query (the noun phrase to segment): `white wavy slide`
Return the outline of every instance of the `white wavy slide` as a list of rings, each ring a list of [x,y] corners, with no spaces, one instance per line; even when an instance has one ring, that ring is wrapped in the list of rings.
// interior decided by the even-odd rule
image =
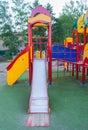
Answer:
[[[32,87],[30,99],[30,104],[29,102],[30,106],[29,106],[30,108],[30,113],[48,113],[48,98],[47,87],[46,72],[46,67],[45,60],[43,59],[35,59],[33,65],[33,72]]]
[[[47,84],[46,69],[46,63],[44,59],[35,59],[33,65],[33,71],[32,86],[30,98],[29,105],[30,113],[29,118],[27,124],[27,126],[49,126],[49,116],[48,112],[49,106],[48,95],[47,88]]]

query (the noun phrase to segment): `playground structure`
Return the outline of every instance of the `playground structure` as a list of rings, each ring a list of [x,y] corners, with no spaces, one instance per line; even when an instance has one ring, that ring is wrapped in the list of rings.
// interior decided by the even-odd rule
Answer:
[[[67,37],[64,41],[64,45],[56,44],[52,46],[52,60],[57,62],[56,63],[57,71],[56,70],[57,75],[56,78],[60,77],[59,76],[60,70],[62,65],[63,68],[64,74],[65,75],[66,75],[65,72],[70,72],[69,76],[75,76],[77,80],[78,78],[79,80],[79,73],[82,73],[80,74],[81,76],[81,82],[84,84],[86,80],[86,75],[88,75],[88,50],[87,52],[88,48],[88,10],[85,15],[83,16],[85,17],[80,16],[77,22],[77,30],[75,27],[72,32],[72,37]],[[81,36],[83,40],[82,44],[81,42]]]
[[[51,45],[51,17],[49,12],[45,9],[41,7],[36,7],[32,12],[31,17],[28,21],[28,43],[30,52],[29,57],[29,67],[30,65],[29,74],[29,83],[32,84],[32,90],[29,103],[29,107],[28,111],[31,113],[45,113],[42,116],[43,120],[41,124],[40,125],[40,121],[37,125],[38,126],[48,126],[49,124],[49,102],[47,90],[46,70],[46,63],[48,58],[48,78],[50,83],[52,83],[52,62]],[[42,37],[44,36],[39,37],[39,36],[32,37],[32,28],[36,28],[37,27],[45,27],[47,29],[48,35],[47,37]],[[39,44],[40,49],[38,56],[38,57],[41,58],[36,60],[34,54],[35,49],[34,48],[35,44]],[[45,51],[47,51],[47,58],[45,59],[40,59],[42,58],[43,51],[42,48],[42,44],[47,44],[47,47]],[[30,126],[30,125],[32,126],[33,124],[36,125],[36,122],[35,124],[33,123],[37,121],[33,121],[35,114],[32,114],[31,116],[30,114],[27,125]],[[47,43],[42,42],[42,39],[47,39]],[[33,42],[34,39],[37,41],[38,38],[38,42],[37,42]],[[41,117],[41,114],[38,114],[38,116],[40,115]],[[35,120],[37,120],[36,117]],[[40,39],[40,43],[39,41]]]
[[[27,124],[27,126],[49,126],[49,114],[50,110],[48,92],[47,87],[48,85],[47,80],[51,85],[52,83],[52,61],[58,62],[57,63],[57,68],[61,67],[61,63],[66,71],[71,70],[71,75],[74,76],[76,71],[76,77],[78,80],[78,75],[80,68],[82,71],[82,83],[85,83],[85,72],[88,76],[88,27],[88,12],[85,14],[84,19],[79,19],[78,22],[78,28],[73,30],[72,37],[73,38],[69,37],[64,40],[64,45],[59,45],[57,44],[52,46],[51,43],[52,43],[51,38],[51,18],[50,14],[45,8],[41,7],[37,7],[32,11],[31,16],[28,20],[28,44],[25,48],[10,64],[7,68],[7,82],[10,86],[15,83],[20,76],[28,69],[29,77],[29,83],[31,86],[31,91],[29,103],[28,107],[28,111],[30,114]],[[47,30],[48,35],[46,36],[32,36],[32,32],[34,28],[39,28],[37,27],[46,28]],[[78,36],[82,33],[84,37],[84,42],[82,45],[80,42],[80,36]],[[46,76],[46,64],[48,64],[47,67],[48,72],[48,76]],[[39,47],[37,51],[36,51],[35,46],[38,45]],[[44,51],[42,47],[43,45],[45,46],[45,50]],[[38,122],[37,121],[38,119],[42,121]],[[58,72],[57,74],[57,79],[58,77]],[[76,41],[75,39],[76,36]],[[35,55],[36,52],[36,56]]]
[[[28,112],[30,113],[29,118],[27,124],[27,126],[49,126],[49,114],[50,110],[49,105],[48,91],[47,93],[48,86],[46,72],[46,64],[48,60],[48,80],[49,84],[52,84],[52,57],[51,38],[51,18],[50,14],[45,8],[41,7],[37,7],[32,11],[31,16],[28,20],[28,44],[26,48],[13,60],[7,68],[7,82],[10,86],[15,83],[18,78],[28,69],[29,77],[29,83],[31,86],[30,101],[29,99]],[[32,36],[33,33],[32,32],[34,28],[38,28],[39,27],[48,29],[46,30],[48,35],[46,36]],[[35,47],[36,45],[39,46],[38,50],[36,51]],[[47,52],[47,56],[45,58],[45,51]],[[46,46],[44,51],[42,46]],[[46,41],[48,42],[43,42]],[[36,57],[35,55],[36,52]],[[36,122],[37,121],[39,122]]]

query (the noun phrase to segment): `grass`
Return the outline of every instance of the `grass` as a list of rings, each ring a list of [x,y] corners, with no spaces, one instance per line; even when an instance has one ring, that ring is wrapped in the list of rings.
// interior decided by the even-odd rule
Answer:
[[[51,110],[50,117],[50,127],[26,127],[27,120],[29,115],[28,115],[27,111],[28,107],[28,103],[30,95],[30,89],[31,89],[28,84],[27,73],[25,73],[19,80],[18,82],[11,87],[6,86],[8,85],[2,86],[0,86],[0,130],[30,130],[28,129],[35,130],[88,130],[88,80],[87,83],[84,85],[83,86],[80,82],[73,78],[61,78],[57,80],[54,82],[52,87],[49,87],[48,91],[50,100],[50,106]]]

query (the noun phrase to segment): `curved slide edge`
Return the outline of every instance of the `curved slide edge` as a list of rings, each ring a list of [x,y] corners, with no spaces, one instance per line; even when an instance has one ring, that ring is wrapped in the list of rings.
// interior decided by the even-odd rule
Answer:
[[[7,83],[9,86],[13,85],[22,74],[27,70],[28,66],[28,46],[19,54],[18,55],[7,67],[6,70],[7,68]]]

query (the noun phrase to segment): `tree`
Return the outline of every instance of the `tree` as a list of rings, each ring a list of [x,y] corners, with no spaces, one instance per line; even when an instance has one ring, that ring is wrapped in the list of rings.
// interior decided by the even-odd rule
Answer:
[[[11,26],[12,26],[11,14],[9,12],[9,3],[5,1],[0,1],[0,35],[2,32],[2,30],[5,24],[7,24]]]
[[[47,5],[45,7],[50,13],[51,15],[52,21],[54,24],[55,18],[55,13],[53,12],[53,8],[48,2]]]
[[[68,2],[66,3],[65,4],[62,11],[62,14],[70,15],[74,18],[77,19],[79,16],[84,15],[85,11],[87,11],[88,9],[88,0],[79,0],[73,1],[75,0],[70,0],[69,4]]]
[[[21,41],[20,41],[18,36],[13,32],[11,27],[7,24],[5,24],[3,28],[1,36],[3,40],[4,43],[3,44],[6,48],[7,46],[9,50],[7,55],[9,56],[10,55],[14,54],[14,55],[18,53],[18,47]]]
[[[9,10],[9,3],[5,1],[0,1],[0,14],[1,12],[0,19],[0,24],[1,22],[0,27],[0,31],[1,29],[0,34],[1,38],[3,41],[3,46],[7,47],[8,48],[8,52],[7,50],[8,54],[7,53],[8,57],[10,55],[13,53],[16,54],[18,51],[18,46],[20,43],[20,41],[18,37],[14,32],[13,26],[12,22],[13,24],[12,16]]]
[[[87,6],[88,0],[78,0],[76,1],[70,0],[70,2],[66,2],[64,6],[63,7],[62,12],[59,17],[59,19],[58,17],[53,25],[53,41],[56,42],[54,41],[58,42],[57,41],[61,43],[65,41],[63,40],[67,37],[73,36],[72,35],[72,29],[78,25],[76,25],[77,21],[77,20],[80,15],[84,15],[84,13],[87,9],[88,11],[88,4]]]
[[[12,3],[12,7],[9,11],[9,3],[5,1],[0,1],[0,14],[1,12],[0,19],[0,23],[1,37],[3,40],[3,45],[7,47],[8,47],[9,51],[9,53],[10,55],[13,51],[15,55],[18,51],[18,48],[20,44],[25,43],[27,43],[27,26],[28,20],[30,13],[32,10],[33,9],[37,6],[43,6],[38,2],[40,1],[36,0],[32,3],[31,4],[27,3],[26,4],[24,0],[12,0],[13,4]],[[39,28],[41,27],[34,29],[33,34],[36,35],[41,36],[45,36],[46,34],[46,29],[44,28]],[[53,7],[48,3],[45,8],[47,8],[51,14],[51,15],[54,21],[54,18]],[[10,11],[11,9],[11,13]],[[12,12],[12,16],[11,14]]]
[[[53,36],[53,42],[56,42],[63,43],[65,38],[67,37],[71,37],[72,33],[72,25],[74,20],[72,16],[68,15],[61,15],[60,17],[56,19],[55,23],[53,24],[53,28],[52,32]]]
[[[57,18],[56,20],[55,18],[55,22],[52,26],[52,42],[55,43],[62,43],[63,41],[63,30],[61,21]]]
[[[13,4],[12,11],[13,9],[14,17],[13,15],[14,19],[14,31],[17,32],[18,36],[19,34],[22,41],[23,44],[27,43],[27,26],[28,20],[30,13],[29,7],[29,3],[25,3],[25,1],[23,0],[12,0]]]
[[[43,6],[39,3],[39,0],[36,0],[32,3],[31,3],[29,7],[31,8],[28,8],[32,11],[35,7],[39,6]]]

